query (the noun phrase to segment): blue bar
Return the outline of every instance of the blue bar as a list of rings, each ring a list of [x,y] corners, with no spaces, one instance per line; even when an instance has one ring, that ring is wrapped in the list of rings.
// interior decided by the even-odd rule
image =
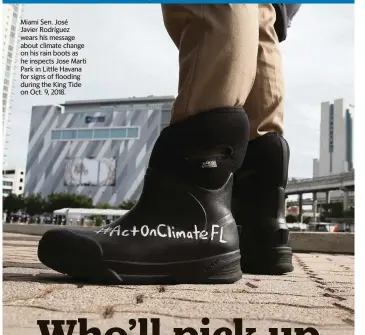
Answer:
[[[162,4],[212,4],[235,3],[242,3],[244,2],[231,0],[232,1],[216,0],[201,0],[197,1],[191,0],[166,0],[160,1],[152,0],[148,1],[144,0],[127,1],[119,0],[110,0],[106,1],[94,0],[25,0],[21,1],[17,0],[4,0],[2,4]],[[356,0],[323,0],[319,1],[309,0],[305,0],[300,3],[305,4],[354,4]],[[294,0],[290,1],[277,1],[270,1],[270,3],[299,3]],[[268,3],[268,1],[254,1],[248,0],[243,3]]]

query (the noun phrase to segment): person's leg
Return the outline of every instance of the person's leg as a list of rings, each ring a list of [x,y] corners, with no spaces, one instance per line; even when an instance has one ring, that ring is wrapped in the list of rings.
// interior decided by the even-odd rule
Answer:
[[[180,76],[179,91],[173,109],[172,124],[162,131],[152,151],[141,196],[135,207],[119,220],[95,232],[66,229],[49,231],[41,238],[38,251],[39,259],[47,266],[70,275],[96,281],[119,283],[161,282],[232,283],[241,278],[239,241],[236,224],[231,212],[231,202],[233,175],[242,163],[249,138],[248,118],[242,107],[253,84],[256,71],[258,39],[258,5],[211,5],[169,6],[165,5],[163,11],[166,27],[179,49]]]
[[[288,244],[289,238],[289,232],[285,222],[285,189],[288,175],[289,153],[289,146],[283,137],[284,87],[281,54],[278,41],[274,27],[275,19],[275,10],[271,4],[259,5],[260,17],[259,42],[257,72],[254,84],[244,106],[250,120],[250,140],[244,161],[236,176],[233,192],[233,211],[237,224],[241,228],[241,244],[242,266],[243,271],[270,274],[278,274],[292,271],[292,251]]]
[[[179,76],[178,95],[173,106],[172,117],[172,123],[198,113],[221,107],[243,106],[254,82],[256,71],[258,40],[258,5],[244,5],[162,5],[163,16],[166,29],[179,50]]]
[[[253,87],[245,102],[244,107],[249,118],[250,122],[250,141],[268,133],[274,133],[283,134],[284,100],[284,82],[282,64],[282,57],[280,47],[274,27],[275,19],[275,8],[270,4],[259,5],[259,43],[257,61],[257,71]]]

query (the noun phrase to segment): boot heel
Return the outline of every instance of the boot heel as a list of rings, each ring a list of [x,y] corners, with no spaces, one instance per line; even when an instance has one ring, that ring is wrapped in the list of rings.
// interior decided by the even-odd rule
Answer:
[[[238,261],[237,264],[231,266],[220,273],[212,276],[208,278],[207,282],[211,284],[229,284],[234,283],[238,281],[242,278],[242,273],[240,261]]]
[[[247,251],[242,254],[241,265],[244,273],[262,274],[273,275],[277,275],[287,273],[293,271],[292,256],[292,248],[284,246],[282,247],[275,247],[268,249],[260,249]]]
[[[209,264],[205,265],[204,272],[209,274],[209,276],[206,280],[207,283],[214,284],[228,284],[236,282],[242,278],[241,261],[241,257],[239,251],[231,253],[222,255],[215,257],[215,259],[211,259]]]

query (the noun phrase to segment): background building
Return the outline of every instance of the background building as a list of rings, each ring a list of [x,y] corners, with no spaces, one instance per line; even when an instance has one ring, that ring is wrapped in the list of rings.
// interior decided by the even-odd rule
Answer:
[[[2,192],[3,198],[5,195],[5,197],[12,193],[13,187],[13,181],[11,179],[2,177]]]
[[[138,199],[142,189],[144,176],[152,148],[162,129],[169,124],[172,104],[174,100],[173,96],[159,97],[150,96],[145,98],[133,98],[113,100],[100,100],[67,102],[61,106],[35,106],[32,110],[26,172],[26,195],[40,193],[45,197],[52,193],[74,193],[86,195],[92,198],[94,204],[105,203],[116,205],[125,200],[134,200]]]
[[[3,164],[6,165],[7,157],[7,139],[9,135],[10,125],[10,114],[13,92],[13,86],[15,78],[15,73],[17,62],[19,39],[20,22],[23,11],[23,5],[2,5],[3,13],[3,68],[3,86],[2,109],[2,115],[3,147]]]
[[[11,193],[17,195],[21,195],[24,193],[25,177],[25,173],[24,169],[19,168],[15,168],[13,169],[9,169],[3,170],[2,175],[2,186],[3,186],[2,190],[3,196],[7,196]]]
[[[350,110],[351,105],[347,104],[344,99],[338,99],[333,102],[335,103],[323,102],[321,105],[320,142],[320,152],[319,159],[313,159],[313,177],[319,177],[346,172],[353,170],[353,154],[352,137],[353,125],[351,109]]]

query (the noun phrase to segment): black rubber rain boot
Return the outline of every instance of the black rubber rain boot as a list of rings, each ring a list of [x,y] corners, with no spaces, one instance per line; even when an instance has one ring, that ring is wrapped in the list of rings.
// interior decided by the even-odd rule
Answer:
[[[144,181],[144,187],[138,203],[125,216],[97,231],[70,228],[56,229],[46,232],[39,243],[38,256],[41,262],[52,269],[89,282],[111,284],[184,283],[233,283],[241,278],[239,239],[236,224],[231,212],[231,200],[233,181],[233,174],[242,163],[247,146],[249,129],[247,116],[242,108],[224,108],[205,112],[169,126],[162,131],[154,147]]]
[[[292,258],[292,250],[289,244],[289,232],[285,218],[285,189],[288,177],[289,147],[285,139],[276,133],[270,133],[249,142],[245,158],[242,166],[236,174],[233,189],[232,211],[238,226],[240,238],[242,272],[246,273],[267,274],[282,274],[293,271]]]

